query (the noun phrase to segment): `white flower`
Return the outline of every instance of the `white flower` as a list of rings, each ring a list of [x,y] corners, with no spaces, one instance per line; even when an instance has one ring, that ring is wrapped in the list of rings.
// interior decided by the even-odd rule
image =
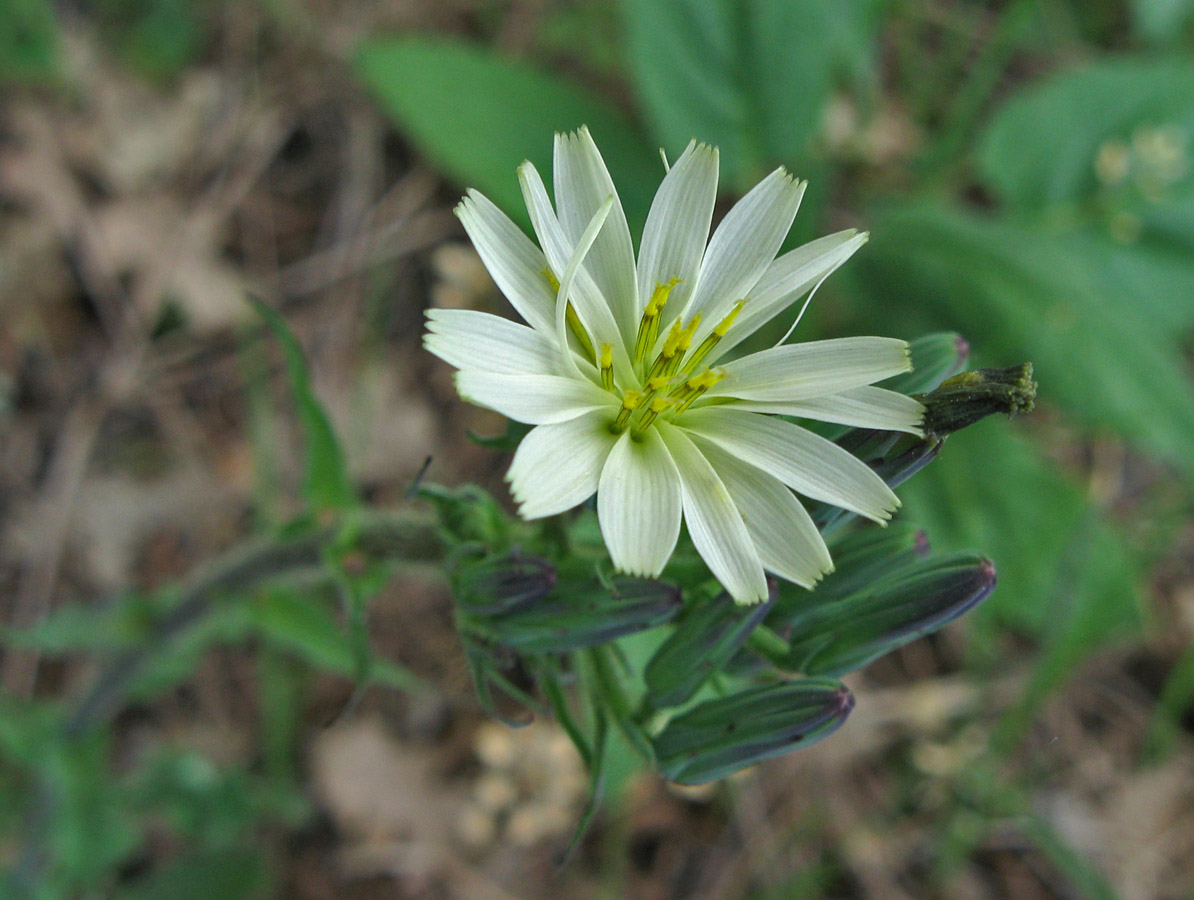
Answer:
[[[682,515],[694,545],[720,583],[740,603],[766,598],[765,570],[809,588],[832,567],[830,555],[811,518],[792,491],[884,523],[900,502],[879,476],[842,448],[780,416],[918,433],[924,407],[911,398],[870,385],[911,368],[906,343],[892,338],[860,337],[781,345],[722,363],[726,353],[800,299],[855,252],[868,238],[851,230],[824,237],[776,258],[806,187],[778,168],[735,204],[709,238],[718,178],[718,150],[693,141],[666,174],[648,215],[637,260],[624,214],[610,176],[587,129],[556,137],[554,153],[555,209],[534,166],[524,162],[518,174],[539,246],[480,193],[470,190],[456,211],[495,282],[527,325],[478,311],[430,309],[426,348],[459,369],[455,381],[462,397],[534,427],[519,446],[507,477],[522,515],[530,520],[563,512],[596,495],[601,531],[615,566],[631,574],[658,576],[677,544]]]

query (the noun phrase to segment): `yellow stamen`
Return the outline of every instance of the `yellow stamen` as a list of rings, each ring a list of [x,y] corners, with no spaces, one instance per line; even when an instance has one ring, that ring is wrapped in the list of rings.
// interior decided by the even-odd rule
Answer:
[[[613,365],[612,346],[607,343],[603,343],[599,361],[602,383],[607,391],[612,391],[614,387],[613,374]]]
[[[697,313],[690,322],[688,326],[680,331],[675,350],[675,355],[665,369],[666,374],[672,374],[678,369],[683,358],[690,346],[695,333],[701,323],[701,314]]]
[[[568,302],[566,310],[566,320],[570,330],[579,343],[587,358],[595,361],[596,357],[593,344],[572,303]]]
[[[736,303],[733,309],[722,320],[689,357],[682,370],[684,374],[691,373],[726,334],[747,302],[747,299],[742,299]]]
[[[627,390],[623,397],[622,407],[618,415],[613,424],[613,430],[618,433],[624,431],[627,423],[634,410],[638,408],[642,400],[642,396],[640,392],[635,390]]]
[[[635,343],[634,361],[636,365],[641,364],[657,340],[662,311],[668,300],[671,290],[681,279],[674,278],[669,281],[657,284],[643,313]]]
[[[560,287],[560,283],[550,268],[544,268],[541,273],[545,276],[553,292],[554,293],[558,294]]]
[[[723,370],[707,370],[684,381],[684,390],[672,400],[677,403],[676,412],[680,413],[687,409],[691,404],[708,390],[725,378],[726,374]]]
[[[635,422],[632,428],[632,435],[636,435],[641,434],[644,430],[650,426],[658,415],[668,409],[674,401],[667,397],[657,397],[651,401],[647,410],[640,419]]]

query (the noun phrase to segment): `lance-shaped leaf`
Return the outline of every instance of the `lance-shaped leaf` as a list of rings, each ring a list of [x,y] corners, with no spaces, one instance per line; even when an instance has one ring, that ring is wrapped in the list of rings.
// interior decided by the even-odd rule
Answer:
[[[731,696],[701,704],[671,720],[653,742],[658,768],[670,780],[683,784],[697,784],[720,778],[755,763],[814,743],[835,731],[846,719],[854,705],[854,696],[844,685],[830,678],[804,678],[746,690]]]
[[[929,543],[924,531],[911,524],[897,520],[885,528],[867,527],[857,530],[832,544],[830,549],[836,567],[812,592],[785,583],[780,585],[777,599],[768,616],[768,625],[777,630],[781,630],[801,620],[809,610],[822,607],[852,595],[895,574],[907,571],[919,560],[923,560],[929,553]]]
[[[839,676],[864,666],[874,659],[944,626],[985,599],[995,587],[996,571],[990,560],[970,554],[959,554],[925,564],[909,572],[887,577],[874,585],[835,602],[809,606],[801,616],[792,618],[793,635],[788,663],[791,670],[808,674]]]
[[[525,607],[544,597],[555,587],[557,578],[555,569],[548,561],[538,557],[511,552],[462,566],[454,578],[453,595],[461,610],[476,615],[494,615]]]
[[[765,603],[748,606],[736,605],[726,593],[687,611],[672,634],[660,647],[648,663],[644,672],[648,702],[657,708],[676,706],[688,700],[713,672],[720,671],[724,665],[746,641],[753,630],[766,616],[774,599],[774,588],[770,599]]]
[[[562,583],[551,594],[532,604],[485,620],[484,627],[488,636],[509,648],[526,653],[547,653],[564,652],[602,644],[622,636],[660,625],[674,617],[682,606],[680,589],[672,585],[649,579],[617,577],[607,588],[595,579],[579,583]]]

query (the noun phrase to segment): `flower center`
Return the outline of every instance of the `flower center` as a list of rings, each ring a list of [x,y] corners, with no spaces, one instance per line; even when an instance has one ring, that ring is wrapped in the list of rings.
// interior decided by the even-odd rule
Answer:
[[[662,312],[672,290],[680,279],[673,279],[656,285],[642,315],[636,338],[632,362],[643,385],[642,389],[628,389],[621,394],[622,406],[610,428],[617,434],[630,427],[632,435],[638,435],[651,426],[660,415],[670,418],[681,413],[710,388],[725,377],[724,370],[697,369],[701,362],[726,334],[747,301],[742,299],[690,354],[690,348],[701,323],[701,314],[697,313],[685,325],[678,316],[673,322],[659,352],[651,360],[651,355],[658,341]],[[612,347],[603,343],[599,364],[603,386],[613,393],[619,394],[614,384]]]

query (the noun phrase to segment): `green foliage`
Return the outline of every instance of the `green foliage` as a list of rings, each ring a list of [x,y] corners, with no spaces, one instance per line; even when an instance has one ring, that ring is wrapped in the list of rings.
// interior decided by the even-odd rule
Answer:
[[[1189,34],[1188,27],[1194,18],[1194,3],[1189,0],[1132,0],[1130,5],[1134,29],[1144,39],[1155,44],[1166,45],[1178,44]]]
[[[215,0],[113,0],[97,0],[95,7],[107,39],[128,65],[148,78],[165,79],[176,76],[197,57],[203,38],[202,21],[199,14],[205,6],[214,5]]]
[[[6,0],[0,7],[0,84],[11,82],[37,83],[54,77],[57,71],[58,35],[55,13],[49,0]]]
[[[356,495],[348,475],[344,457],[328,416],[313,389],[306,361],[297,339],[282,316],[262,301],[252,298],[254,307],[264,320],[282,348],[288,380],[294,396],[305,444],[304,494],[313,512],[346,509],[356,504]]]
[[[1194,477],[1187,436],[1194,430],[1194,390],[1185,376],[1176,335],[1148,318],[1148,307],[1136,306],[1134,315],[1124,315],[1123,298],[1102,275],[1103,263],[1093,248],[1079,242],[1050,238],[1018,225],[922,204],[887,215],[880,221],[862,264],[867,294],[899,314],[905,328],[908,314],[925,323],[963,328],[988,357],[1002,360],[1031,359],[1049,398],[1091,427],[1110,427],[1161,454]]]
[[[800,166],[808,161],[811,142],[817,135],[825,105],[836,82],[851,75],[868,79],[875,64],[873,41],[879,4],[865,0],[831,3],[784,0],[624,0],[631,64],[638,92],[657,138],[674,158],[694,135],[721,148],[723,168],[735,190],[753,183],[765,168],[780,163]]]
[[[372,40],[360,48],[355,62],[360,76],[412,139],[448,174],[465,186],[477,188],[525,226],[528,221],[513,172],[525,160],[531,160],[547,180],[552,169],[548,136],[587,124],[601,147],[631,222],[645,222],[647,205],[662,174],[660,162],[618,111],[578,86],[522,62],[508,59],[485,48],[440,37],[410,37]]]

